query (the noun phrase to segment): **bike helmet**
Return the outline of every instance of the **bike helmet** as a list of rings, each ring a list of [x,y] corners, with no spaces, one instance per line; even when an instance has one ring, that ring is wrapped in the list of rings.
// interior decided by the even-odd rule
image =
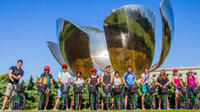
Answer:
[[[91,70],[93,73],[93,71],[97,72],[97,69],[96,68],[92,68]]]
[[[81,73],[83,72],[81,70],[77,70],[77,74],[78,72]]]
[[[45,66],[44,70],[45,69],[46,70],[50,70],[50,67],[49,66]]]
[[[173,72],[178,72],[178,69],[174,68],[176,69],[173,69]]]
[[[62,68],[63,67],[67,68],[69,66],[65,64],[62,64]]]

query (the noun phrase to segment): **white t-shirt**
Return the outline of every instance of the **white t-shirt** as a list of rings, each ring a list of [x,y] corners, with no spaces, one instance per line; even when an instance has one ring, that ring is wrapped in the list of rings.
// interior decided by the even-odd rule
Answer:
[[[58,77],[58,79],[59,77],[62,82],[67,82],[71,77],[71,76],[69,72],[59,72]]]
[[[77,81],[76,82],[76,78],[74,78],[75,82],[75,84],[82,85],[83,85],[84,81],[85,80],[81,80],[79,77]]]
[[[152,75],[151,74],[147,74],[143,73],[141,77],[143,77],[143,84],[146,85],[150,85]]]

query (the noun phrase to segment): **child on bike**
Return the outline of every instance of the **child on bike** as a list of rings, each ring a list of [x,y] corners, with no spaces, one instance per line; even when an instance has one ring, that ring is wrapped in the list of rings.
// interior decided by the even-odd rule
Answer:
[[[123,81],[125,86],[124,95],[125,95],[124,110],[127,110],[128,94],[129,96],[130,92],[131,91],[129,91],[131,86],[134,86],[134,82],[136,82],[139,87],[139,83],[137,82],[135,74],[132,72],[132,69],[130,65],[127,70],[129,71],[125,73],[124,73],[123,77]]]
[[[147,92],[148,92],[147,88],[150,87],[150,83],[152,79],[154,83],[156,83],[153,77],[149,72],[149,69],[147,68],[145,68],[144,72],[141,76],[142,91],[143,95],[142,93],[142,100],[141,98],[142,104],[142,110],[145,110],[144,103],[145,97]]]
[[[96,68],[92,68],[92,71],[91,69],[92,73],[89,78],[88,84],[89,84],[95,87],[96,89],[94,96],[95,96],[95,107],[97,111],[99,108],[99,100],[98,91],[99,77],[97,73],[97,69]],[[89,110],[94,110],[93,106],[89,108],[91,109]],[[93,100],[90,96],[89,100],[90,98],[90,104],[92,99]],[[89,94],[91,94],[90,92]]]
[[[123,89],[120,87],[123,81],[122,80],[119,76],[119,72],[117,70],[114,75],[113,83],[112,96],[111,94],[112,98],[112,110],[114,107],[114,96],[116,95],[115,92],[116,94],[115,90],[118,89]]]
[[[76,73],[76,76],[73,81],[74,88],[76,86],[80,86],[82,88],[81,92],[77,93],[79,94],[79,103],[78,108],[80,111],[82,103],[82,97],[83,89],[84,83],[85,85],[84,78],[82,76],[83,72],[80,70],[79,69]],[[73,104],[74,105],[75,94],[74,93],[71,105]]]
[[[53,78],[51,73],[50,75],[50,67],[49,66],[45,66],[44,71],[43,75],[42,73],[41,75],[41,79],[37,82],[40,84],[46,86],[45,97],[46,101],[45,99],[46,102],[45,103],[44,109],[45,111],[48,105],[49,99],[49,95],[51,88],[52,83],[53,85]],[[39,95],[40,97],[42,93],[39,93]]]
[[[158,108],[160,111],[161,107],[162,98],[163,92],[162,94],[162,89],[168,89],[168,84],[169,86],[170,82],[168,78],[165,73],[165,72],[164,68],[162,71],[161,69],[160,75],[157,79],[157,84],[159,87],[158,93],[159,97],[159,108]],[[167,109],[169,109],[169,104],[168,95],[166,101],[167,99]],[[166,94],[168,93],[163,93]]]
[[[108,96],[110,96],[110,93],[106,93],[105,91],[109,91],[109,89],[111,93],[111,85],[113,81],[113,77],[110,72],[110,68],[112,67],[108,66],[106,68],[106,72],[102,74],[101,75],[101,83],[103,86],[102,94],[103,96],[101,101],[101,105],[102,111],[104,108],[105,98],[106,94]],[[108,100],[108,104],[106,106],[108,110],[110,110],[109,105],[110,100],[109,102]]]
[[[172,81],[174,85],[175,89],[175,106],[176,104],[175,108],[178,109],[178,103],[181,103],[179,102],[178,102],[178,98],[179,94],[179,92],[182,97],[181,87],[183,87],[183,86],[180,76],[178,74],[178,69],[173,69],[173,81]]]
[[[188,76],[185,77],[185,83],[187,87],[189,102],[190,105],[191,101],[191,95],[192,91],[197,85],[198,84],[199,86],[199,83],[197,79],[193,74],[193,71],[190,70],[188,73]]]
[[[57,99],[55,103],[54,109],[52,110],[56,110],[56,108],[60,100],[60,98],[61,98],[63,93],[62,93],[61,89],[61,85],[65,86],[63,85],[71,86],[69,85],[71,80],[71,76],[69,72],[67,72],[67,66],[68,65],[64,64],[62,66],[62,72],[59,72],[58,76],[58,80],[60,84],[59,86]],[[67,95],[66,94],[67,97],[65,103],[66,101],[65,105],[66,103],[66,110],[68,110],[68,93],[66,93]]]

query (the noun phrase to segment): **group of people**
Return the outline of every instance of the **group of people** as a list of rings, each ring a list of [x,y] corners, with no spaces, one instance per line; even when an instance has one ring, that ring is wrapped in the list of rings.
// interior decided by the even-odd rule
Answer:
[[[142,91],[142,96],[141,100],[142,104],[142,109],[145,110],[144,102],[146,93],[148,92],[148,88],[151,84],[151,80],[159,89],[158,93],[159,95],[159,106],[158,104],[159,109],[161,109],[161,105],[162,95],[161,89],[170,86],[168,85],[172,82],[175,88],[175,108],[178,109],[178,96],[181,92],[180,87],[184,85],[183,84],[179,75],[178,76],[178,71],[177,69],[173,69],[173,79],[170,81],[164,70],[160,70],[160,74],[157,78],[157,80],[150,74],[148,68],[145,68],[144,72],[141,76],[140,84],[137,80],[135,75],[132,71],[132,69],[130,65],[129,68],[128,66],[126,74],[125,72],[123,76],[121,79],[119,72],[117,71],[116,70],[113,76],[110,71],[110,66],[107,66],[104,73],[100,75],[97,74],[97,70],[96,68],[92,68],[91,70],[91,74],[89,78],[88,82],[85,82],[83,77],[82,76],[83,72],[80,70],[76,71],[76,77],[72,80],[70,73],[67,70],[68,65],[64,64],[62,66],[62,70],[58,75],[58,81],[60,84],[57,95],[57,97],[54,108],[52,109],[56,110],[57,106],[58,105],[62,95],[63,94],[61,90],[61,85],[74,85],[78,84],[84,86],[85,84],[89,84],[98,87],[96,88],[95,97],[95,109],[104,109],[105,100],[104,96],[108,93],[105,93],[105,89],[107,86],[111,87],[121,86],[125,86],[124,92],[124,110],[127,110],[128,95],[130,94],[130,90],[128,88],[135,85],[135,83],[138,87],[141,83],[142,87],[141,89]],[[22,59],[17,61],[17,66],[12,66],[9,71],[9,78],[7,86],[5,92],[4,96],[5,95],[2,108],[1,110],[4,110],[8,98],[14,94],[13,88],[18,84],[21,77],[23,76],[24,72],[22,68],[21,67],[23,63]],[[48,85],[47,86],[45,94],[46,101],[45,104],[44,109],[45,111],[48,105],[49,95],[49,94],[51,90],[51,86],[53,83],[53,78],[51,73],[50,72],[50,68],[49,66],[45,66],[43,75],[41,73],[41,78],[37,83]],[[192,87],[193,88],[200,84],[195,76],[194,76],[192,71],[188,71],[188,76],[185,77],[185,81],[186,85],[188,88],[189,99],[191,99],[190,95],[192,91]],[[101,103],[101,107],[100,108],[99,101],[99,97],[98,86],[103,86]],[[114,101],[114,96],[115,94],[112,90],[110,93],[112,105],[111,107],[112,109],[114,105],[113,103]],[[82,99],[82,93],[80,93],[79,102],[79,109],[81,109]],[[72,99],[70,109],[72,109],[74,104],[74,93]],[[66,110],[70,110],[68,108],[68,98],[66,98]],[[169,101],[167,97],[167,109],[169,109]]]

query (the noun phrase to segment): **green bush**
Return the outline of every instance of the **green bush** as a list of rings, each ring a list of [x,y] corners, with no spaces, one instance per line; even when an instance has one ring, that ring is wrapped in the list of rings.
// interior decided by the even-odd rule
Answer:
[[[24,82],[24,84],[26,87],[26,89],[24,93],[26,97],[26,104],[24,109],[27,110],[32,109],[36,109],[38,100],[38,94],[37,85],[34,81],[33,77],[31,76],[28,82]],[[58,82],[54,80],[53,79],[54,84],[52,85],[51,90],[49,102],[48,109],[52,109],[54,105],[55,101],[57,97],[57,93],[59,86]],[[5,97],[3,97],[5,90],[8,78],[8,74],[4,74],[0,76],[0,105],[2,105],[3,99]],[[82,100],[82,108],[85,109],[89,108],[89,98],[88,87],[86,84],[84,87],[84,91]],[[174,91],[174,87],[172,83],[171,85],[170,83],[168,93],[169,91],[168,97],[169,95],[170,108],[174,108],[175,102]],[[141,84],[138,88],[138,95],[137,93],[138,101],[138,107],[141,108],[141,98],[142,94],[141,89]],[[69,93],[69,106],[70,106],[73,92],[73,88],[71,85]],[[102,93],[102,87],[99,87],[99,97],[101,97]],[[159,98],[157,91],[155,94],[157,104],[158,106],[158,96]],[[8,107],[8,102],[6,107],[7,109]],[[158,91],[158,88],[155,90]],[[88,79],[84,80],[87,81]],[[100,105],[100,100],[99,103]]]

